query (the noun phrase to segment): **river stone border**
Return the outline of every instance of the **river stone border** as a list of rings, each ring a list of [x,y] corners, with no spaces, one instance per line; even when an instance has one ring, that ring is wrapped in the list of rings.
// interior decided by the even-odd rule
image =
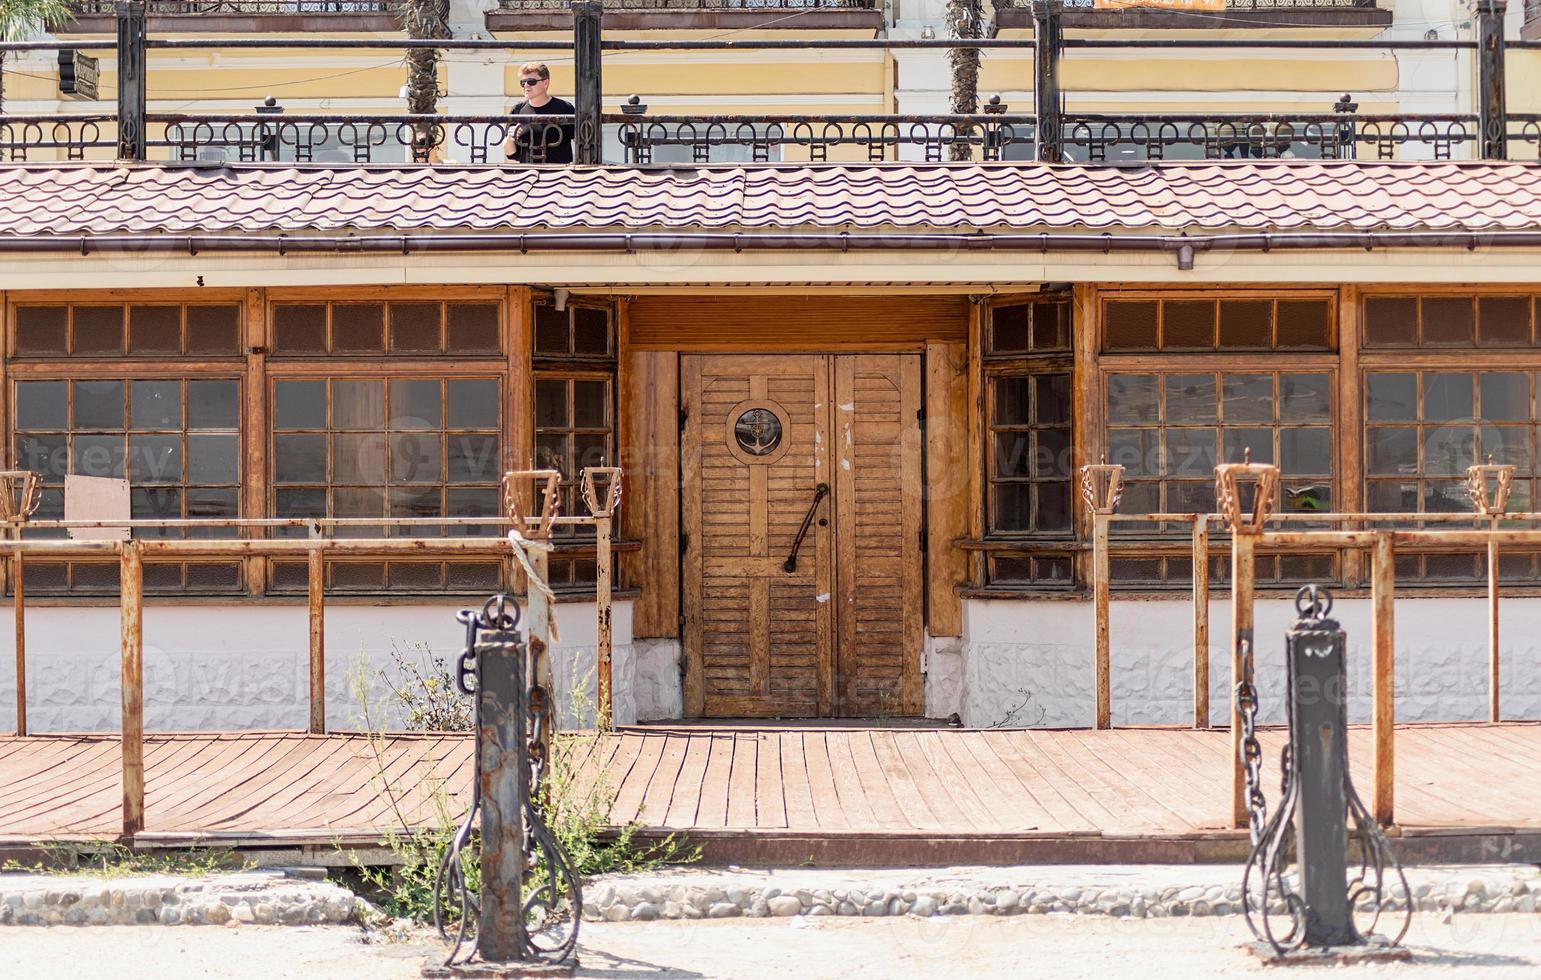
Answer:
[[[250,871],[203,878],[156,876],[116,879],[9,873],[0,874],[0,925],[38,926],[43,925],[309,925],[358,923],[365,917],[369,906],[352,893],[317,876],[289,874],[279,871]]]
[[[1052,914],[1056,913],[1141,918],[1241,915],[1240,868],[1231,884],[1154,882],[1146,885],[1130,874],[1130,881],[1111,884],[1031,883],[1032,869],[1013,869],[1021,875],[1020,883],[1001,883],[999,873],[982,875],[995,881],[969,883],[966,876],[928,882],[916,873],[913,884],[875,883],[827,872],[819,881],[797,871],[794,880],[727,875],[716,880],[704,873],[640,880],[615,875],[593,880],[585,889],[584,919],[609,922],[748,917],[841,916],[853,917]],[[1501,870],[1467,868],[1432,874],[1409,870],[1408,879],[1419,912],[1536,913],[1541,896],[1541,875],[1532,867]],[[1391,892],[1399,903],[1406,895],[1398,882]]]

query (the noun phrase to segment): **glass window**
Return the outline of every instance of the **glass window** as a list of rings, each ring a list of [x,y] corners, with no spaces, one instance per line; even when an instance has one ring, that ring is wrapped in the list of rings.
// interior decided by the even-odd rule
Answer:
[[[615,352],[613,321],[609,308],[568,303],[565,309],[559,311],[551,304],[537,303],[534,308],[533,353],[538,360],[580,360],[613,359]]]
[[[1378,296],[1366,298],[1364,308],[1365,347],[1410,348],[1529,348],[1537,343],[1534,321],[1534,296],[1476,296],[1468,294],[1448,296]]]
[[[1072,531],[1072,469],[1069,407],[1071,386],[1069,373],[1058,372],[1023,375],[995,375],[990,379],[991,393],[990,530],[995,533],[1065,535]]]
[[[189,354],[208,356],[238,356],[240,352],[240,306],[233,304],[180,304],[148,303],[103,305],[66,304],[17,306],[15,314],[15,351],[18,358],[37,356],[103,358]]]
[[[408,302],[279,303],[273,306],[274,355],[309,356],[328,354],[359,356],[403,354],[426,355],[497,354],[501,349],[500,304],[493,302]]]
[[[1108,300],[1104,306],[1105,335],[1102,348],[1109,353],[1152,351],[1222,351],[1271,350],[1325,351],[1333,348],[1331,304],[1326,298],[1275,299],[1173,299]]]

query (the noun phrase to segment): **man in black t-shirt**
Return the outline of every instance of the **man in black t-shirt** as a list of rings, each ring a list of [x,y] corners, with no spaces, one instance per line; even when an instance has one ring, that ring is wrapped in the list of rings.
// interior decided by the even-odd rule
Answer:
[[[512,126],[504,145],[505,158],[523,163],[569,164],[573,162],[574,123],[570,122],[557,123],[532,120]],[[520,86],[526,98],[511,109],[511,115],[516,117],[555,116],[572,116],[576,112],[573,104],[549,94],[550,80],[548,67],[543,63],[526,63],[519,68]]]

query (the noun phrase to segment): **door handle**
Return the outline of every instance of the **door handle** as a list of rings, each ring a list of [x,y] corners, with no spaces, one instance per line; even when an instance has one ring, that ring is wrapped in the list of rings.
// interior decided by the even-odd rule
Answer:
[[[816,487],[813,500],[794,539],[790,552],[782,567],[785,572],[792,573],[796,571],[797,563],[797,556],[802,542],[811,524],[819,504],[829,491],[829,484],[820,482]]]

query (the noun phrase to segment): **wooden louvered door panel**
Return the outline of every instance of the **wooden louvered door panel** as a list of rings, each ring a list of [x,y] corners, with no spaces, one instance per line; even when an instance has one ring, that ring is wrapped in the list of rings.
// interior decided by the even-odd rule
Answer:
[[[923,642],[921,524],[921,435],[918,424],[921,393],[920,357],[908,355],[859,355],[834,358],[835,399],[835,489],[837,501],[837,714],[860,717],[920,714],[924,710],[918,653]]]
[[[914,355],[686,356],[682,365],[685,424],[682,441],[684,523],[685,691],[687,715],[712,717],[799,717],[917,715],[923,710],[920,679],[922,558],[920,551],[920,359]],[[772,449],[750,429],[747,445],[739,441],[737,425],[755,408],[775,416],[783,440]],[[791,572],[784,565],[821,482],[830,489],[816,509]]]
[[[830,390],[829,359],[823,355],[687,357],[684,364],[685,429],[682,435],[686,552],[684,567],[686,685],[687,714],[712,717],[815,717],[829,714],[833,705],[833,602],[832,498],[825,496],[799,549],[794,572],[783,567],[818,484],[828,478]],[[774,414],[781,435],[772,448],[769,434],[747,448],[737,440],[735,425],[751,408]]]

